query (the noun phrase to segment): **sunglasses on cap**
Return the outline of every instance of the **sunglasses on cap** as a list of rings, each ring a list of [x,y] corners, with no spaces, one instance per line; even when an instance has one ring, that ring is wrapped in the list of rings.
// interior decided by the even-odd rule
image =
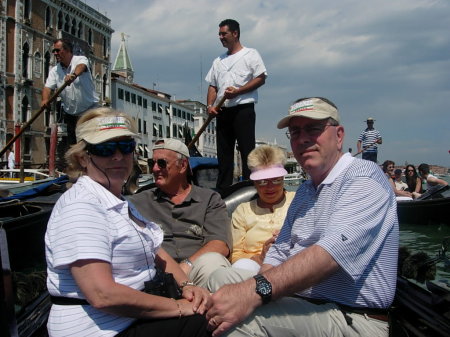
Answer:
[[[271,184],[278,185],[279,185],[283,183],[284,179],[283,177],[277,177],[279,178],[267,179],[257,180],[253,181],[259,186],[265,186],[267,185],[269,181],[273,183]]]
[[[135,140],[131,139],[132,140],[113,141],[105,142],[97,144],[87,144],[87,151],[91,154],[101,157],[107,157],[111,156],[115,153],[117,149],[124,155],[132,153],[136,149],[136,144]]]
[[[163,159],[159,159],[155,160],[153,158],[149,158],[147,162],[151,172],[155,164],[156,163],[160,169],[165,169],[167,166],[167,160]]]

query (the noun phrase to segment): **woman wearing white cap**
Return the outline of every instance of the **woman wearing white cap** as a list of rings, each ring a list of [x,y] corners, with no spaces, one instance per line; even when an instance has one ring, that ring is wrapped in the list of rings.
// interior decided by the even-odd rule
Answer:
[[[290,204],[295,194],[294,192],[287,192],[284,188],[284,177],[287,173],[284,167],[286,160],[285,154],[279,147],[264,145],[256,148],[248,155],[248,163],[251,173],[250,178],[253,182],[258,194],[257,199],[239,205],[233,213],[232,218],[233,252],[231,259],[234,267],[258,272],[267,251],[275,240],[283,223]]]
[[[53,303],[48,322],[49,336],[147,336],[156,333],[160,336],[206,336],[204,313],[209,294],[205,289],[193,286],[178,265],[161,247],[163,233],[159,226],[145,219],[121,195],[122,186],[131,173],[137,134],[136,128],[130,117],[123,113],[107,108],[98,108],[86,112],[77,123],[77,144],[73,145],[67,153],[68,173],[76,182],[56,203],[47,227],[45,238],[48,276],[47,285]],[[177,300],[142,292],[146,283],[155,278],[157,267],[171,274],[182,289],[182,298]]]

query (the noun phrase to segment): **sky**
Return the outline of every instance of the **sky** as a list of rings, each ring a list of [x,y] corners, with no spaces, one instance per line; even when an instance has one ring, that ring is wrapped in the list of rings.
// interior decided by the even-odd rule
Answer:
[[[207,84],[204,80],[214,58],[225,52],[218,38],[218,23],[224,19],[231,18],[241,23],[241,44],[259,50],[268,71],[267,83],[259,89],[259,101],[256,107],[256,134],[258,139],[277,143],[291,149],[284,131],[276,128],[276,123],[287,114],[289,105],[298,98],[314,96],[326,97],[338,106],[345,131],[344,152],[352,148],[355,155],[357,139],[366,126],[366,118],[372,117],[383,138],[383,144],[379,146],[378,161],[393,160],[397,165],[426,163],[450,167],[450,2],[446,0],[379,0],[369,1],[347,0],[338,1],[320,0],[231,0],[227,1],[199,0],[82,0],[111,19],[113,29],[111,62],[114,62],[123,32],[127,35],[127,47],[135,73],[135,83],[173,95],[173,99],[188,99],[206,102]]]

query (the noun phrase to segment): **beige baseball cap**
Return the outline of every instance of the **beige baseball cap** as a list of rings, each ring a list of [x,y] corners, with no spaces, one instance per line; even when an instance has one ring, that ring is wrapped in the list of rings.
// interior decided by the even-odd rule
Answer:
[[[77,141],[83,140],[91,144],[98,144],[117,137],[128,136],[135,138],[140,138],[137,133],[136,126],[128,119],[122,116],[110,116],[106,117],[99,117],[93,118],[77,126],[76,131],[76,135]]]
[[[304,117],[319,120],[326,119],[331,117],[338,122],[340,122],[339,112],[338,112],[337,108],[323,100],[320,98],[314,97],[299,101],[290,106],[288,115],[279,121],[277,125],[278,129],[288,127],[290,119],[294,117]]]
[[[190,157],[188,148],[185,144],[180,141],[176,139],[170,138],[163,138],[156,140],[155,145],[154,145],[152,150],[161,149],[167,149],[181,154],[187,157],[188,158]]]

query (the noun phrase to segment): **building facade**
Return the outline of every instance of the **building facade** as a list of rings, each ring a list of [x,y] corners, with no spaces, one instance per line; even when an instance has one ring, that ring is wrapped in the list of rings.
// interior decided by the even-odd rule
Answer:
[[[88,57],[97,92],[102,102],[110,102],[110,51],[112,30],[109,19],[80,0],[0,0],[0,144],[2,148],[14,135],[14,128],[28,121],[40,108],[41,94],[50,69],[56,62],[52,54],[53,41],[58,38],[67,38],[73,42],[75,55],[84,55]],[[17,162],[18,152],[22,152],[23,167],[46,168],[49,145],[49,127],[54,123],[58,123],[55,103],[51,111],[43,113],[21,136],[21,149],[15,146]]]

